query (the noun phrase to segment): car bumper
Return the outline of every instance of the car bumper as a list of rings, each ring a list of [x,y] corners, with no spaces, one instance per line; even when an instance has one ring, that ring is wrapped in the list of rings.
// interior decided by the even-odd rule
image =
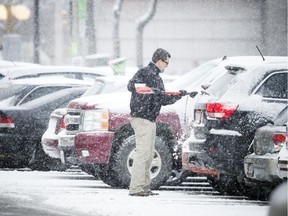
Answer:
[[[41,144],[44,151],[49,157],[56,158],[60,159],[60,149],[58,147],[58,138],[42,138]]]
[[[4,153],[10,154],[8,153],[15,154],[23,154],[23,152],[27,150],[29,147],[28,145],[24,145],[24,138],[22,138],[22,136],[16,134],[6,133],[0,133],[0,150],[1,154]]]
[[[287,179],[288,177],[288,148],[284,146],[283,146],[280,152],[279,152],[278,169],[278,173],[279,177],[283,179]]]
[[[194,172],[205,174],[215,175],[222,174],[229,174],[238,176],[243,170],[243,157],[236,155],[234,156],[235,152],[231,146],[227,149],[222,148],[222,146],[218,147],[215,154],[213,148],[209,149],[210,153],[208,151],[207,143],[207,139],[196,139],[192,136],[185,141],[183,145],[182,162],[183,168],[188,170]],[[223,137],[215,135],[215,140],[211,139],[216,143],[220,143],[222,138],[223,143],[232,143],[231,139],[242,139],[238,136],[227,136],[223,139]]]
[[[80,161],[84,163],[93,164],[105,164],[109,163],[110,155],[110,153],[112,146],[114,134],[113,132],[106,131],[100,132],[80,133],[75,136],[75,147],[74,145],[75,154]]]
[[[273,182],[276,180],[280,180],[280,178],[278,175],[277,169],[278,157],[278,153],[273,154],[257,155],[253,154],[247,155],[244,159],[244,170],[246,177],[259,181],[262,181]]]
[[[64,164],[68,164],[77,165],[80,163],[74,153],[75,135],[72,135],[62,134],[60,135],[59,136],[59,146],[61,158],[61,162]]]

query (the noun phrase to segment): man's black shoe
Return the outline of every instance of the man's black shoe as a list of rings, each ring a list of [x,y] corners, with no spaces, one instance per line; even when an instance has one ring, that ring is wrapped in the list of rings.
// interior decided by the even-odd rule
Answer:
[[[131,196],[140,196],[144,197],[149,196],[154,196],[159,195],[159,193],[151,192],[153,191],[149,191],[145,192],[143,191],[141,192],[129,194]]]
[[[143,192],[133,193],[128,195],[133,196],[137,196],[146,197],[150,195],[150,194],[151,193],[147,192],[141,191]]]
[[[150,191],[146,192],[150,195],[148,196],[154,196],[159,195],[159,193],[151,192],[153,191]]]

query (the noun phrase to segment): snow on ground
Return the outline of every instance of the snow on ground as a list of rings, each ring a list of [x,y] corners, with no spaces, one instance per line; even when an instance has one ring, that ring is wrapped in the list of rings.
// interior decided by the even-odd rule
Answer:
[[[267,216],[269,206],[262,202],[248,200],[231,197],[227,197],[216,195],[210,195],[185,191],[171,191],[159,190],[159,196],[141,197],[134,197],[128,196],[128,190],[124,189],[114,189],[93,177],[81,172],[43,172],[31,171],[27,172],[15,171],[0,171],[0,194],[13,198],[30,201],[37,201],[39,207],[43,205],[60,208],[71,211],[71,216],[73,215],[73,211],[84,213],[88,215],[113,216],[154,216],[163,215],[167,216],[184,215],[190,215],[204,216],[208,215],[235,216],[251,215],[256,216]]]

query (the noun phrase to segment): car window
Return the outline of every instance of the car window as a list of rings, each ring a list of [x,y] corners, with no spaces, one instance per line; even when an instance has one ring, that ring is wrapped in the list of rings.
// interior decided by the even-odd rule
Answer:
[[[68,86],[45,86],[43,87],[37,87],[35,88],[28,94],[19,102],[19,105],[25,103],[48,94],[61,90],[70,87]]]
[[[224,94],[231,85],[232,84],[236,82],[236,75],[232,73],[227,73],[222,76],[208,88],[207,92],[211,95],[218,97]]]
[[[98,77],[102,75],[94,74],[84,74],[86,73],[82,74],[82,80],[89,81],[93,81],[94,83],[94,80]]]
[[[95,82],[96,83],[92,85],[83,95],[83,97],[85,96],[89,96],[99,94],[102,90],[104,88],[105,84],[103,81],[96,80]]]
[[[257,91],[256,94],[261,95],[265,98],[272,98],[283,99],[287,99],[287,73],[275,73],[268,77],[267,77],[265,81],[260,87]]]
[[[68,88],[63,88],[58,90],[54,89],[55,91],[45,94],[42,95],[36,98],[30,100],[25,103],[21,103],[21,107],[33,108],[53,103],[53,106],[58,106],[54,108],[64,107],[68,105],[68,102],[76,97],[80,97],[83,93],[85,90],[85,88],[80,88],[82,87],[78,88],[72,88],[71,91],[67,90],[69,91],[65,90]],[[59,99],[61,99],[61,102],[59,102]]]
[[[189,86],[194,82],[199,79],[204,75],[217,66],[217,63],[213,63],[209,62],[201,65],[189,72],[178,78],[170,83],[167,84],[167,88],[170,89],[184,89]]]
[[[121,80],[109,82],[105,82],[101,80],[96,80],[94,85],[89,88],[83,95],[84,96],[89,96],[98,94],[102,93],[101,94],[111,93],[122,92],[128,91],[127,88],[127,80]]]
[[[19,85],[12,85],[8,84],[0,87],[0,93],[1,91],[0,98],[0,106],[13,106],[15,105],[30,91],[33,86]]]
[[[288,106],[286,106],[278,115],[274,120],[274,124],[277,125],[285,125],[286,121],[287,123],[288,117]]]

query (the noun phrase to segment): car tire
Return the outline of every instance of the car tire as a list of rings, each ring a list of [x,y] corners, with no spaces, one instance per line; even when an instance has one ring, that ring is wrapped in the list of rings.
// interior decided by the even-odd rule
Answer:
[[[157,189],[161,186],[164,185],[167,180],[171,174],[172,170],[172,155],[167,145],[161,137],[157,136],[155,144],[155,153],[154,157],[150,171],[151,175],[151,186],[150,184],[151,189]],[[112,169],[119,183],[119,187],[124,188],[128,188],[130,183],[131,177],[131,171],[133,163],[133,158],[134,156],[136,143],[135,142],[135,136],[133,135],[125,139],[122,146],[120,146],[118,150],[114,156],[114,161]]]
[[[240,193],[239,186],[239,184],[236,177],[227,175],[221,175],[220,178],[210,176],[207,178],[209,183],[213,189],[219,192],[224,195],[239,196],[243,195],[241,191]]]
[[[60,159],[54,158],[52,158],[47,155],[46,155],[44,151],[40,145],[36,145],[36,149],[34,150],[32,155],[28,163],[28,167],[33,170],[42,171],[52,171],[50,170],[57,171],[62,171],[66,170],[66,169],[65,165],[62,164]]]

